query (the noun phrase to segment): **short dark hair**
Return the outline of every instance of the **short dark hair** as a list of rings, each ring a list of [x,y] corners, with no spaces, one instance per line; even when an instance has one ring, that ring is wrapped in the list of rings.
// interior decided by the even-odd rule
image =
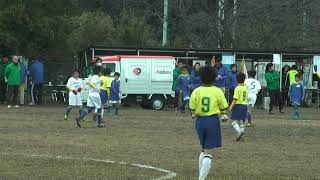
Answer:
[[[206,66],[205,67],[201,67],[199,70],[199,75],[203,84],[207,85],[211,85],[215,80],[217,77],[217,72],[214,67]]]
[[[236,78],[238,83],[240,83],[240,84],[244,83],[245,79],[245,75],[246,74],[241,73],[237,74]]]
[[[266,71],[269,71],[270,69],[273,65],[273,63],[268,63],[266,66]]]
[[[301,75],[303,74],[299,73],[295,75],[295,78],[301,78],[303,76]]]
[[[230,67],[231,71],[233,67],[236,67],[237,69],[237,65],[235,64],[231,64]]]
[[[95,73],[93,74],[99,74],[101,71],[101,66],[94,66],[93,72]]]
[[[297,65],[293,65],[292,64],[291,69],[296,70],[298,69]]]
[[[80,73],[80,70],[76,68],[75,70],[74,68],[72,72],[74,72],[72,73],[76,72]]]
[[[186,69],[188,70],[188,66],[184,65],[181,69],[181,70]]]
[[[254,70],[252,70],[248,72],[248,76],[254,78],[256,75],[256,71]]]
[[[200,62],[196,62],[195,65],[199,65],[200,67]]]
[[[216,57],[215,56],[215,61],[219,63],[223,62],[222,61],[220,58]]]
[[[115,76],[119,76],[120,78],[120,73],[119,72],[115,72],[114,75]]]

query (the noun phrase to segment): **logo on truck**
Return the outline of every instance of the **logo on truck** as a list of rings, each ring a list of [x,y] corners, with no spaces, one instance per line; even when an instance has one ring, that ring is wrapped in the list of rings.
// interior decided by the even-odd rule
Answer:
[[[133,72],[135,76],[139,76],[141,73],[141,69],[139,68],[135,68],[133,71]]]
[[[156,70],[156,72],[154,73],[159,74],[171,74],[172,72],[171,71],[161,70]]]

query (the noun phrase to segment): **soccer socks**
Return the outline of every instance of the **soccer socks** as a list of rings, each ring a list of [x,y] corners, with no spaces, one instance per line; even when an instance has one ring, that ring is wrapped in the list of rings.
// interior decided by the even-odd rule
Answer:
[[[102,120],[101,116],[102,108],[98,108],[100,109],[97,109],[97,115],[98,125],[102,124]]]
[[[252,117],[250,112],[247,112],[247,115],[248,123],[252,124],[251,123]]]
[[[212,156],[210,155],[205,155],[202,161],[201,168],[199,176],[199,180],[205,180],[205,179],[207,176],[211,168],[212,158]]]
[[[101,108],[101,118],[105,117],[104,116],[104,108]]]
[[[201,152],[200,156],[199,157],[199,177],[200,175],[202,164],[202,160],[203,160],[205,155],[204,152]]]
[[[241,131],[239,132],[244,133],[244,127],[245,127],[243,123],[241,126],[240,124],[240,129]]]
[[[241,129],[238,123],[239,122],[233,121],[232,123],[232,127],[233,127],[237,134],[237,135],[241,133]]]

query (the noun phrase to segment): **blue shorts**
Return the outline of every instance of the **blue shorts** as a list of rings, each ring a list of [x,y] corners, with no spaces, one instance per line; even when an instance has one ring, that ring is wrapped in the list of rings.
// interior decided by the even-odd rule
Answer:
[[[100,90],[100,95],[102,104],[106,104],[108,101],[108,96],[107,91],[103,90]]]
[[[198,135],[199,140],[203,150],[206,149],[211,149],[219,147],[221,147],[221,136],[220,121],[218,116],[216,115],[212,115],[214,116],[198,117],[196,119],[195,128]]]
[[[244,105],[236,104],[233,109],[231,115],[231,119],[234,120],[240,121],[241,120],[245,121],[247,117],[247,113],[248,109],[247,105]]]

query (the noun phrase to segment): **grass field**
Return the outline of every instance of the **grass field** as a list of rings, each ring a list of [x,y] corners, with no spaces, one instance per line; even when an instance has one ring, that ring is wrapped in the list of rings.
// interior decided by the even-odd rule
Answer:
[[[120,117],[106,117],[106,128],[98,129],[93,122],[84,123],[82,128],[77,128],[73,120],[77,112],[73,112],[69,121],[63,121],[63,107],[24,107],[20,109],[8,109],[4,106],[0,106],[0,179],[131,179],[154,179],[165,178],[166,175],[176,173],[176,176],[170,179],[197,179],[198,171],[198,159],[200,147],[194,129],[194,121],[186,115],[176,116],[172,110],[160,111],[154,111],[137,108],[130,108],[122,109]],[[254,114],[256,127],[246,129],[245,137],[243,142],[235,142],[233,132],[230,126],[226,124],[222,124],[223,147],[216,151],[213,169],[210,173],[208,179],[253,179],[320,179],[320,126],[319,109],[302,109],[303,121],[290,120],[291,109],[286,109],[286,115],[277,114],[270,116],[264,111],[258,109]]]

